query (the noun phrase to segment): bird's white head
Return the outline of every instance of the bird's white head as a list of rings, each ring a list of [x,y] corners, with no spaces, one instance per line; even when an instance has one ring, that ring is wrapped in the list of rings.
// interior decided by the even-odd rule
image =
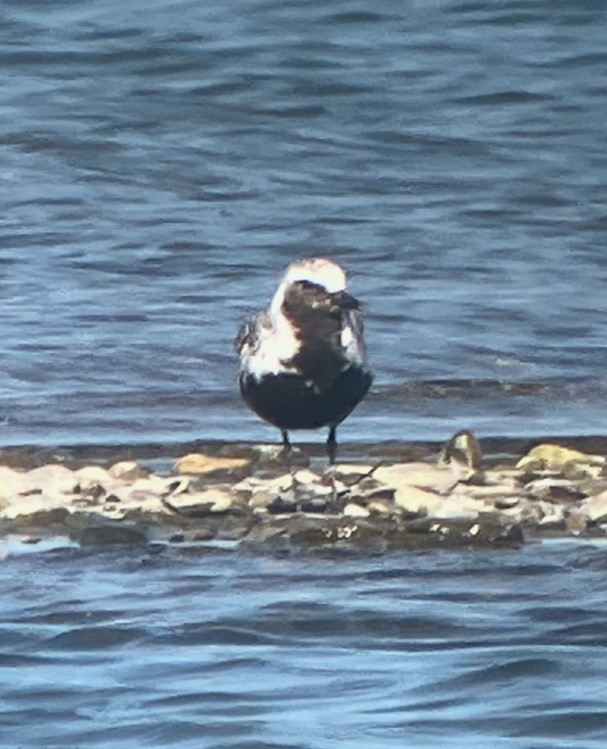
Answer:
[[[279,315],[286,289],[292,284],[302,280],[324,287],[330,294],[345,290],[347,281],[344,269],[338,264],[326,258],[309,258],[292,263],[288,268],[273,298],[271,305],[271,312]]]

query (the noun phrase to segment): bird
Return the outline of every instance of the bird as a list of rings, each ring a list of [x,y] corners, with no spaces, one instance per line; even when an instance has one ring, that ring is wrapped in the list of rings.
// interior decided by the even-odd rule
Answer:
[[[469,484],[482,484],[485,480],[485,475],[482,468],[482,449],[478,440],[470,430],[462,429],[455,433],[444,446],[439,455],[439,464],[449,466],[454,474],[455,482],[450,488],[449,493],[460,483]]]
[[[321,256],[294,261],[286,270],[268,306],[255,314],[240,328],[235,343],[239,359],[239,387],[243,400],[259,417],[280,430],[285,454],[291,450],[290,430],[329,428],[326,446],[329,463],[335,464],[337,452],[336,428],[366,395],[373,381],[373,375],[368,365],[363,330],[363,315],[359,301],[346,292],[346,271],[337,263]]]

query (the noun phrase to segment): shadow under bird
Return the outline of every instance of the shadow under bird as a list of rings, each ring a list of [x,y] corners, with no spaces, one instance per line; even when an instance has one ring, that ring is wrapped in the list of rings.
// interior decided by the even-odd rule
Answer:
[[[330,464],[335,462],[337,446],[336,428],[351,412],[369,390],[373,377],[366,361],[362,314],[358,300],[346,292],[346,273],[337,263],[323,258],[312,258],[296,262],[289,266],[268,307],[252,316],[241,328],[235,342],[240,361],[239,384],[244,401],[261,418],[281,430],[284,449],[290,450],[289,431],[329,426],[327,449]]]

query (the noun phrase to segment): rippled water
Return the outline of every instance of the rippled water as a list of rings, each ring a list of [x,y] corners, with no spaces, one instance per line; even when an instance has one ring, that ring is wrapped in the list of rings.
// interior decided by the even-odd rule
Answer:
[[[606,547],[550,543],[519,551],[389,555],[385,557],[279,558],[218,549],[86,556],[80,551],[59,551],[7,558],[0,568],[3,602],[0,618],[0,664],[3,686],[0,698],[0,736],[4,747],[195,747],[251,749],[361,747],[505,747],[521,749],[600,749],[607,731]]]
[[[288,3],[265,0],[218,2],[103,0],[49,0],[44,3],[3,0],[0,9],[1,77],[0,328],[2,443],[131,442],[214,438],[273,439],[274,433],[241,408],[234,385],[233,335],[244,316],[267,300],[285,264],[303,254],[329,254],[351,269],[354,292],[367,303],[370,355],[377,371],[375,392],[342,430],[347,441],[443,437],[464,424],[485,434],[602,433],[606,404],[604,305],[607,184],[607,54],[605,47],[607,8],[594,0],[381,2],[377,7],[354,0]],[[502,382],[542,386],[531,395],[502,390]]]

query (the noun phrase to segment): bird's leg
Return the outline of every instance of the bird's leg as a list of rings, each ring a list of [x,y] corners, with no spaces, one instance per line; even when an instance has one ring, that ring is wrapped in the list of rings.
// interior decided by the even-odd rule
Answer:
[[[327,442],[327,452],[329,460],[329,464],[331,465],[335,464],[337,452],[336,427],[334,426],[330,426]]]
[[[296,499],[296,486],[295,475],[296,469],[292,462],[292,444],[289,439],[288,430],[281,430],[282,442],[282,451],[291,479],[291,490],[295,499]],[[296,509],[299,509],[299,505],[296,503]]]

